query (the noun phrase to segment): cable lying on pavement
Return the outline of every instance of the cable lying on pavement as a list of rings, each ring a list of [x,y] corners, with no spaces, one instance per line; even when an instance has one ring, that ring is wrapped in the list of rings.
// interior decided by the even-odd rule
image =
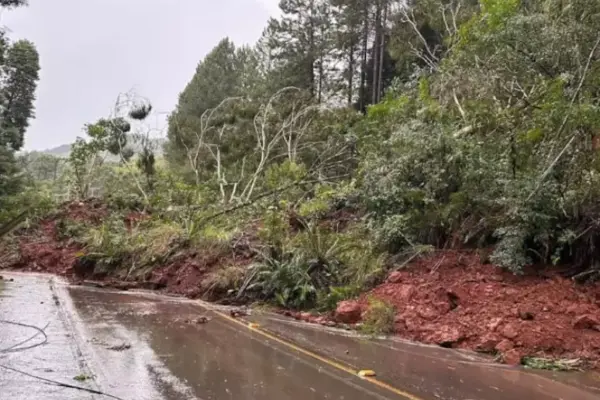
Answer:
[[[43,345],[43,344],[47,343],[48,339],[47,335],[45,331],[49,325],[49,323],[42,328],[32,325],[12,321],[4,320],[0,320],[0,323],[18,326],[34,329],[36,333],[30,337],[20,342],[8,347],[4,349],[0,349],[0,353],[6,353],[17,352],[26,350]],[[35,338],[40,334],[44,336],[43,341],[34,344],[29,346],[23,347],[19,347],[29,342]]]
[[[125,400],[121,398],[101,391],[100,391],[79,386],[65,383],[57,381],[34,375],[24,371],[4,365],[0,365],[0,368],[27,376],[44,382],[55,386],[73,389],[84,391],[90,393],[99,395],[118,400]]]

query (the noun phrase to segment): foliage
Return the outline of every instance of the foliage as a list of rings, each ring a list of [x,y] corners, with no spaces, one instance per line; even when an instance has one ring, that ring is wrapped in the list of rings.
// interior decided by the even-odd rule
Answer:
[[[581,371],[583,370],[582,366],[583,362],[579,359],[557,359],[559,360],[537,357],[524,357],[522,361],[523,365],[527,368],[548,370],[555,371]]]
[[[392,333],[394,328],[395,308],[391,305],[380,299],[369,297],[368,302],[368,306],[363,316],[363,322],[361,326],[361,331],[366,334],[370,335],[374,335],[388,334]]]
[[[35,92],[39,75],[39,56],[34,44],[26,40],[19,40],[11,44],[4,30],[0,30],[0,208],[6,214],[7,201],[4,197],[16,194],[23,183],[14,154],[14,152],[20,150],[24,143],[24,135],[30,120],[34,115],[34,108]],[[0,4],[3,7],[14,7],[24,5],[24,1],[7,0]]]

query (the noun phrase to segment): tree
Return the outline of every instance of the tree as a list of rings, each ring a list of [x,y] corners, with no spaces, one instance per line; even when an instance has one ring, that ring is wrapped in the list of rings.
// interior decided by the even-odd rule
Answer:
[[[28,4],[28,0],[0,0],[0,7],[12,8],[21,6],[25,6]]]
[[[22,182],[18,167],[13,153],[23,146],[25,132],[29,124],[29,120],[34,117],[33,106],[39,71],[39,56],[33,43],[26,40],[21,40],[11,44],[4,30],[0,28],[0,209],[5,208],[7,197],[17,193]],[[0,0],[0,8],[12,8],[27,5],[27,0]]]
[[[0,116],[1,120],[0,131],[0,144],[11,147],[15,151],[20,149],[23,145],[25,132],[34,113],[33,103],[35,99],[35,92],[39,75],[39,56],[33,43],[22,39],[9,47],[6,54],[3,68],[2,87],[0,91],[1,97],[1,107]]]
[[[282,0],[279,5],[283,15],[280,20],[272,18],[269,22],[269,31],[273,34],[270,43],[273,57],[276,61],[276,68],[280,70],[281,82],[281,87],[291,86],[306,90],[315,101],[319,103],[325,100],[328,90],[330,77],[329,70],[329,59],[332,48],[331,9],[328,1],[320,0]]]
[[[250,50],[245,48],[236,51],[234,44],[226,37],[200,62],[193,77],[179,96],[179,101],[175,111],[169,116],[168,143],[166,147],[166,156],[170,163],[180,166],[186,164],[185,147],[192,146],[195,138],[194,132],[200,130],[200,118],[206,110],[216,107],[223,99],[240,95],[251,86],[257,77],[252,65],[256,65]]]

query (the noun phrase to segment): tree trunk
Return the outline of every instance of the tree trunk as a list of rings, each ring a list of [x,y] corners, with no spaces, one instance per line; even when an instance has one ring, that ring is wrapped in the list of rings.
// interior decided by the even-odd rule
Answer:
[[[383,7],[383,19],[381,22],[381,28],[379,44],[380,48],[379,55],[379,63],[377,85],[377,99],[373,102],[378,102],[381,100],[383,93],[383,84],[382,80],[383,76],[383,65],[385,45],[385,40],[387,17],[387,0],[382,0],[386,2]]]
[[[362,53],[361,72],[360,93],[359,104],[359,108],[362,112],[366,107],[366,103],[365,105],[367,95],[366,90],[367,68],[368,41],[369,25],[369,10],[368,1],[365,1],[363,11],[363,30],[362,47],[361,51]]]
[[[354,55],[355,47],[354,38],[351,38],[349,49],[348,72],[348,89],[347,96],[348,107],[352,106],[353,98],[353,86],[354,64]]]
[[[316,59],[315,54],[315,29],[314,18],[315,20],[314,0],[310,0],[309,25],[309,51],[307,67],[309,68],[309,89],[311,98],[314,98],[315,94],[315,63]]]
[[[381,0],[377,1],[375,16],[375,36],[373,45],[372,50],[373,54],[372,57],[373,61],[372,76],[372,82],[371,104],[374,104],[378,102],[379,72],[381,62],[380,57],[381,27]]]

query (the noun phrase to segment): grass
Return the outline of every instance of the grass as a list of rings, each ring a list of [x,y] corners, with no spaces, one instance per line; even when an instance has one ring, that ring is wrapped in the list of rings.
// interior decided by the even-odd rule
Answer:
[[[207,287],[207,293],[221,293],[237,289],[241,286],[245,272],[245,267],[235,266],[234,265],[221,268],[209,274],[203,283],[203,286]]]
[[[74,377],[72,378],[75,380],[79,382],[83,382],[87,380],[92,379],[92,377],[88,375],[85,374],[81,374]]]
[[[363,317],[363,323],[360,329],[362,333],[374,336],[390,334],[393,333],[394,325],[394,321],[396,310],[392,305],[382,300],[372,297],[370,297],[368,301],[369,303],[368,307]]]
[[[524,357],[522,362],[525,367],[533,369],[538,369],[556,371],[582,371],[583,362],[579,359],[556,359],[537,357]]]

